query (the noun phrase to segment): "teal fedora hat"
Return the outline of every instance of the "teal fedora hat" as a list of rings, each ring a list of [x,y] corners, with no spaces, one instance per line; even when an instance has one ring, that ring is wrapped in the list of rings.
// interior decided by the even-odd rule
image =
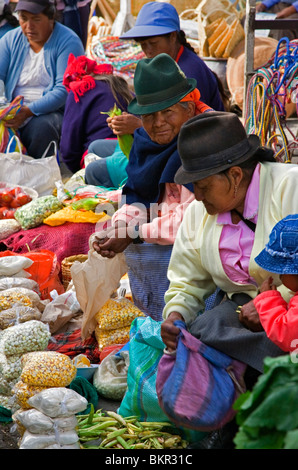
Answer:
[[[150,59],[141,59],[138,63],[135,72],[134,80],[135,98],[128,104],[128,111],[133,114],[140,115],[153,113],[167,108],[177,103],[185,96],[196,88],[197,83],[195,79],[187,78],[175,61],[168,55],[168,54],[162,53]]]

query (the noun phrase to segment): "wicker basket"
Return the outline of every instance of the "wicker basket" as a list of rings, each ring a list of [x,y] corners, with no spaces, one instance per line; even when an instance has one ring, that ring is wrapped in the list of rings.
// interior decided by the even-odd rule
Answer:
[[[67,289],[68,285],[72,278],[71,277],[70,269],[72,265],[75,261],[84,262],[88,259],[88,255],[82,254],[78,254],[80,255],[76,255],[65,258],[63,260],[61,263],[62,282],[65,290]]]

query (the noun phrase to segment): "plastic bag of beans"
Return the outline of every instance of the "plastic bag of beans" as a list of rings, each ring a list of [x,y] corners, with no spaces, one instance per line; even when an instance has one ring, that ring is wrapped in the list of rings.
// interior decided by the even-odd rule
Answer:
[[[4,310],[0,312],[0,329],[4,330],[5,329],[20,323],[24,323],[31,320],[41,320],[42,313],[36,308],[27,307],[23,306],[17,306]]]
[[[66,355],[55,351],[42,351],[38,352],[32,352],[22,355],[22,367],[21,380],[29,385],[45,387],[64,387],[69,385],[76,376],[77,370],[70,358]]]
[[[41,351],[46,349],[50,338],[49,326],[37,320],[31,320],[24,323],[12,326],[4,330],[0,336],[0,352],[4,353],[7,356],[21,355],[33,351]]]
[[[50,195],[45,195],[47,196],[42,196],[17,209],[14,215],[16,220],[20,223],[21,227],[26,230],[27,229],[36,227],[42,224],[45,219],[53,213],[63,208],[63,204],[59,201],[57,197]]]

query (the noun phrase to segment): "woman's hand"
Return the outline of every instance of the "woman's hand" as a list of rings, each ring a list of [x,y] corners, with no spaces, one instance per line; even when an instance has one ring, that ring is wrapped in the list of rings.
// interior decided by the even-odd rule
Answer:
[[[254,332],[264,331],[260,321],[258,312],[257,311],[254,305],[254,303],[252,299],[251,301],[243,305],[239,314],[239,320],[245,327]]]
[[[171,312],[167,319],[161,324],[161,336],[164,343],[169,352],[172,352],[176,350],[177,344],[177,337],[180,331],[180,329],[174,325],[174,321],[179,320],[185,321],[184,320],[181,314],[177,312]]]
[[[116,254],[124,251],[127,247],[133,240],[128,234],[127,226],[120,225],[118,226],[114,226],[109,228],[105,231],[97,233],[95,237],[92,245],[95,251],[104,257],[113,258]]]
[[[289,17],[291,15],[295,14],[297,12],[294,6],[292,5],[285,8],[276,15],[276,19],[281,19]]]
[[[137,128],[142,127],[142,123],[141,119],[129,113],[124,112],[120,115],[116,116],[107,118],[108,125],[115,135],[133,134]]]
[[[5,127],[17,129],[25,122],[27,118],[28,118],[34,115],[33,114],[31,110],[26,106],[22,106],[17,113],[14,118],[8,120],[4,120],[3,122],[5,126]]]
[[[273,283],[273,278],[270,276],[262,283],[260,289],[260,293],[262,293],[269,290],[277,290],[276,287]]]
[[[267,8],[266,7],[263,3],[258,3],[255,8],[256,12],[262,12],[266,11]]]

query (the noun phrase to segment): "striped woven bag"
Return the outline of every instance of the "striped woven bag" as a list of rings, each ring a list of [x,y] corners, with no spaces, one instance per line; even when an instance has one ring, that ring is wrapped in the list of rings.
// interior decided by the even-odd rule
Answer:
[[[245,391],[243,376],[247,365],[233,359],[217,350],[204,344],[187,331],[184,322],[178,321],[174,324],[180,328],[177,347],[175,355],[164,353],[159,362],[156,381],[156,389],[160,407],[174,424],[199,431],[210,431],[218,429],[231,420],[236,415],[232,405],[239,395]]]

